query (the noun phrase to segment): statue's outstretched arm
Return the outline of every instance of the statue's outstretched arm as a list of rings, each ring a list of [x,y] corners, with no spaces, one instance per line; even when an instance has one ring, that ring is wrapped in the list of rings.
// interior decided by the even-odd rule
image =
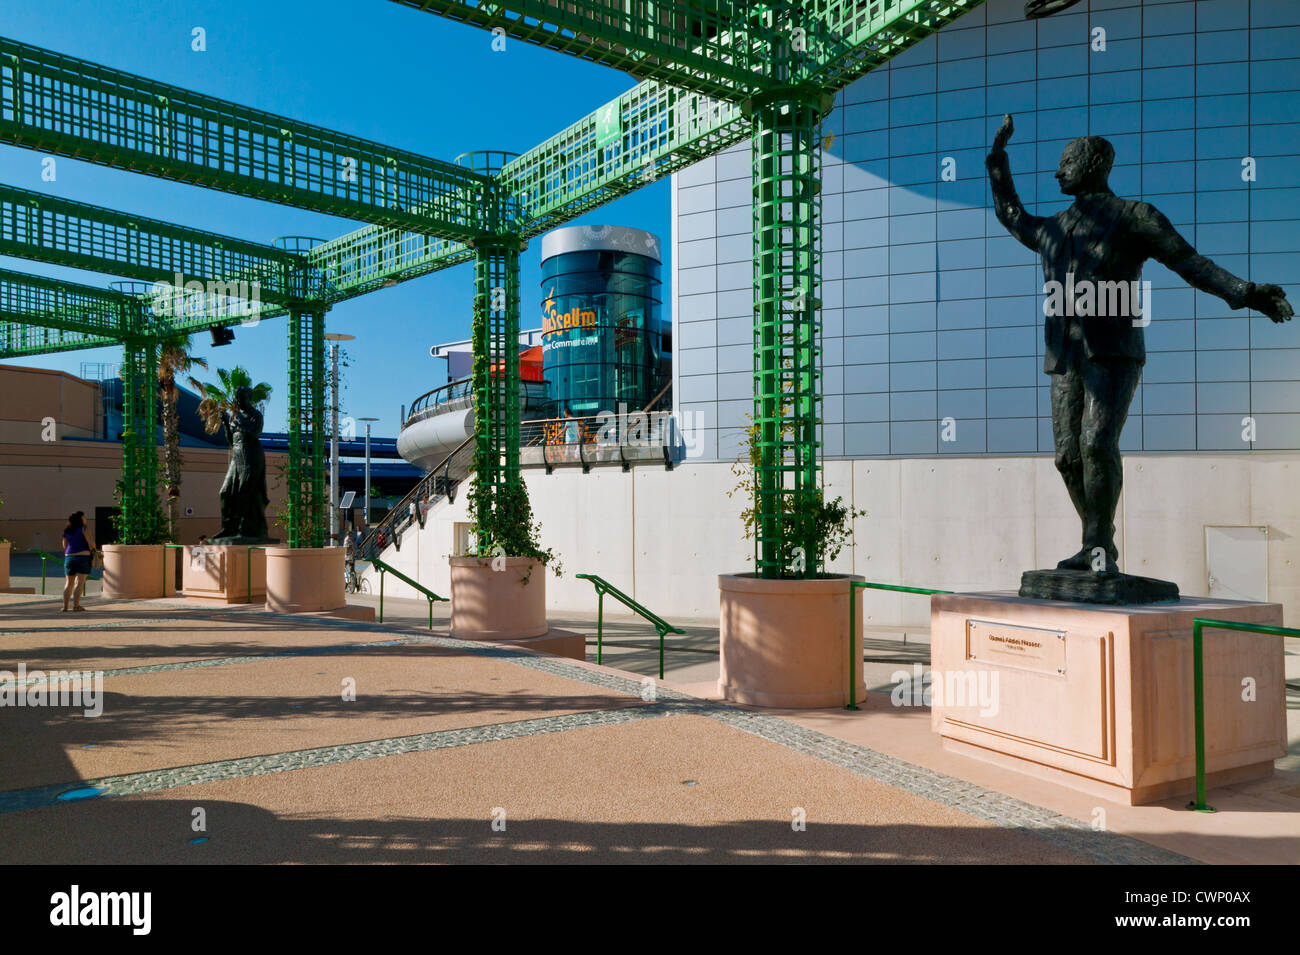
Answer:
[[[1234,309],[1249,308],[1259,311],[1278,323],[1290,320],[1293,311],[1282,289],[1276,285],[1255,283],[1239,278],[1195,250],[1177,231],[1163,214],[1146,203],[1139,206],[1137,226],[1146,238],[1151,256],[1178,274],[1193,287],[1221,298]]]
[[[1034,251],[1038,251],[1040,230],[1044,219],[1027,213],[1015,189],[1005,146],[1014,131],[1014,124],[1011,115],[1007,113],[996,136],[986,162],[994,203],[995,212],[1002,225],[1022,244]]]

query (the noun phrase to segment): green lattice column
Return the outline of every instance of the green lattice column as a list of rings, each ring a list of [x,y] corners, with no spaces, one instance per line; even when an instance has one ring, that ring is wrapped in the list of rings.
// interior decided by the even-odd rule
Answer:
[[[519,344],[520,306],[519,271],[520,243],[518,237],[496,237],[475,243],[475,286],[473,340],[474,365],[473,370],[477,434],[475,464],[476,476],[474,505],[480,555],[487,553],[498,543],[511,552],[510,535],[490,531],[496,524],[488,518],[491,509],[505,506],[507,493],[522,487],[519,462],[520,413]]]
[[[826,106],[822,92],[793,89],[756,99],[749,106],[752,126],[754,250],[755,488],[756,570],[764,578],[814,576],[821,566],[821,549],[814,518],[820,498],[819,454],[820,382],[819,256],[820,234],[820,120]]]
[[[160,523],[162,516],[157,493],[158,473],[157,435],[156,430],[158,418],[157,387],[158,346],[156,341],[142,336],[132,336],[125,340],[122,369],[123,389],[123,453],[122,488],[118,526],[119,542],[125,544],[157,543],[163,528]]]
[[[288,417],[288,440],[289,448],[286,477],[288,524],[287,545],[296,548],[325,546],[325,489],[324,310],[294,310],[289,317]]]

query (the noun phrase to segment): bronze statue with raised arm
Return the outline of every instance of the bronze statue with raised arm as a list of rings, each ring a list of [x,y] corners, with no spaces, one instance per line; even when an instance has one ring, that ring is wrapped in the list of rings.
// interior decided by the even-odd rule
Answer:
[[[235,408],[223,413],[223,423],[231,448],[227,473],[220,491],[221,528],[212,541],[216,544],[246,544],[275,543],[267,535],[266,507],[268,502],[265,453],[260,441],[263,425],[263,416],[254,403],[252,388],[241,386],[236,389],[234,398]]]
[[[1074,139],[1065,147],[1055,176],[1063,193],[1075,197],[1071,207],[1049,218],[1027,213],[1014,188],[1005,146],[1014,132],[1013,118],[1006,114],[986,161],[997,217],[1013,237],[1041,256],[1045,286],[1045,372],[1050,375],[1055,462],[1082,523],[1082,549],[1058,563],[1056,571],[1028,571],[1022,579],[1021,596],[1127,603],[1178,597],[1175,584],[1119,574],[1113,522],[1123,482],[1119,438],[1145,362],[1144,327],[1150,320],[1150,303],[1140,299],[1142,263],[1153,258],[1177,273],[1193,287],[1218,296],[1235,309],[1253,308],[1279,323],[1294,315],[1281,287],[1243,281],[1196,252],[1161,213],[1148,203],[1120,198],[1110,190],[1107,179],[1116,155],[1110,142],[1096,135]]]

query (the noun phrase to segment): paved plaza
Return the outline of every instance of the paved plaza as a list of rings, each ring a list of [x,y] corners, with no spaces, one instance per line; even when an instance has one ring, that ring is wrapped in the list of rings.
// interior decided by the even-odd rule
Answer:
[[[125,602],[89,598],[87,612],[70,619],[52,596],[0,596],[0,670],[23,670],[26,689],[57,671],[102,671],[102,715],[91,717],[72,707],[6,705],[0,711],[0,861],[11,863],[585,862],[594,861],[1000,863],[1068,864],[1294,860],[1300,841],[1300,776],[1282,772],[1264,783],[1213,791],[1217,816],[1186,814],[1174,804],[1136,808],[1108,806],[1109,825],[1096,827],[1094,800],[1025,778],[993,788],[1009,774],[940,751],[923,709],[902,713],[877,691],[862,711],[762,712],[709,700],[707,682],[646,680],[645,674],[450,637],[419,625],[415,602],[388,601],[385,624],[195,605],[183,599]],[[621,641],[654,642],[615,620],[606,664],[643,665],[639,647],[617,649]],[[706,663],[694,663],[677,674],[698,677]]]

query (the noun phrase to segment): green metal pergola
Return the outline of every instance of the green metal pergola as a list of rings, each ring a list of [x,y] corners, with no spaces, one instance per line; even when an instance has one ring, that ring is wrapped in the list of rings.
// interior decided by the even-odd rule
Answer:
[[[811,576],[820,570],[820,550],[809,515],[820,492],[820,128],[838,90],[983,2],[979,0],[591,0],[581,5],[543,0],[391,0],[408,6],[629,73],[639,85],[522,155],[477,151],[447,163],[0,37],[0,142],[351,219],[367,225],[330,241],[289,238],[265,245],[0,185],[0,254],[133,279],[141,291],[106,290],[0,270],[0,358],[120,345],[125,357],[122,539],[132,542],[157,494],[153,380],[161,338],[284,315],[289,317],[289,545],[308,548],[324,544],[324,319],[333,304],[458,264],[474,262],[476,468],[485,501],[520,481],[517,336],[520,322],[519,257],[529,239],[749,137],[753,154],[756,561],[760,576],[788,576],[793,562]],[[202,292],[172,288],[176,276],[203,284]],[[246,293],[257,282],[255,306]]]

